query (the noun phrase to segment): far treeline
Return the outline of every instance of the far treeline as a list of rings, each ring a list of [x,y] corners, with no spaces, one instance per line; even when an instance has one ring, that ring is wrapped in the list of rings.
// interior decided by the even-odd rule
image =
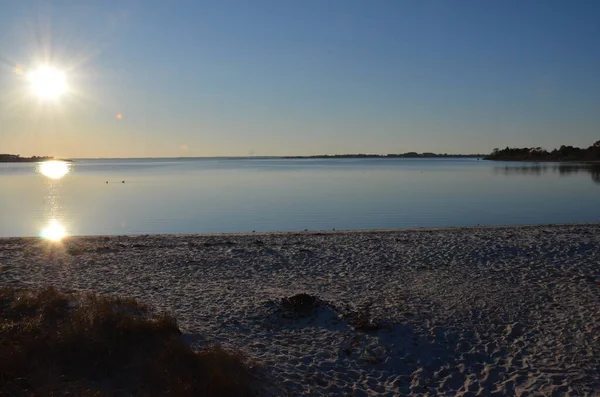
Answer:
[[[295,156],[285,156],[284,159],[303,159],[310,158],[314,159],[329,158],[439,158],[467,158],[484,157],[484,154],[439,154],[428,152],[421,153],[413,152],[408,152],[401,154],[389,154],[385,155],[373,154],[345,154],[327,155]]]
[[[0,162],[38,162],[42,161],[53,160],[53,157],[47,156],[20,157],[22,156],[19,155],[9,154],[0,154]]]
[[[511,148],[507,147],[501,150],[496,148],[491,154],[484,158],[490,160],[521,161],[600,161],[600,141],[598,141],[586,149],[570,146],[562,145],[559,149],[555,149],[549,152],[540,147],[526,148]]]

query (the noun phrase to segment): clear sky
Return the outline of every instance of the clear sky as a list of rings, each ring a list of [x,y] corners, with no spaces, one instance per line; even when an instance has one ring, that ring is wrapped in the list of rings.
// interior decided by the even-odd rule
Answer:
[[[429,151],[455,153],[489,152],[496,146],[542,146],[548,149],[564,144],[587,147],[600,138],[600,2],[595,0],[536,1],[364,0],[243,1],[59,0],[53,1],[1,0],[0,5],[0,153],[73,157],[106,157],[304,155],[327,153],[396,153],[410,151]],[[43,101],[32,94],[25,75],[44,62],[64,72],[70,90],[55,101]]]

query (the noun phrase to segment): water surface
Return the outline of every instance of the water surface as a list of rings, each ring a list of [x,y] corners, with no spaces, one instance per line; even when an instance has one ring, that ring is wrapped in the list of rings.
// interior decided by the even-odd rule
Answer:
[[[592,222],[600,222],[600,170],[589,166],[487,162],[474,159],[120,159],[116,160],[77,160],[68,166],[68,172],[61,177],[43,175],[38,163],[0,164],[0,236],[38,236],[60,226],[67,235],[87,235],[248,232],[313,230],[372,229],[482,225],[505,225]]]

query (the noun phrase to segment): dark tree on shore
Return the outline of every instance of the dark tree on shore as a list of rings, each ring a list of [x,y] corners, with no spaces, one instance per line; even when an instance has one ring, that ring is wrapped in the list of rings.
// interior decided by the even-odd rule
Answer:
[[[51,157],[42,156],[24,157],[19,156],[21,155],[8,154],[0,154],[0,162],[36,162],[54,159]]]
[[[492,153],[484,158],[490,160],[523,161],[600,161],[600,141],[598,141],[586,149],[582,149],[577,147],[562,145],[559,149],[555,149],[549,152],[540,147],[524,148],[513,148],[507,147],[501,150],[495,148]]]

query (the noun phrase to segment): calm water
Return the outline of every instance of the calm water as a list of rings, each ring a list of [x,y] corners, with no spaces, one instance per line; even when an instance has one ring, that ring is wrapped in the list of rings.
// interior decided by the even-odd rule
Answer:
[[[340,159],[316,160],[249,159],[137,160],[78,160],[65,169],[44,171],[57,179],[43,175],[37,164],[0,164],[0,236],[35,236],[63,230],[72,235],[251,232],[275,231],[390,228],[588,222],[600,222],[600,170],[585,167],[487,162],[470,159]]]

